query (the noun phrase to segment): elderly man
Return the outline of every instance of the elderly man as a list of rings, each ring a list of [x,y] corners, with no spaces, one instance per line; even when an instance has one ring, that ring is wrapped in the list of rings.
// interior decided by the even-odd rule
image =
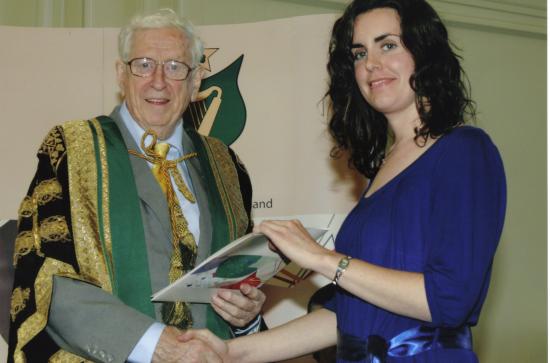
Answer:
[[[200,84],[199,62],[202,57],[202,45],[189,24],[180,20],[172,11],[162,11],[155,14],[138,18],[121,31],[119,38],[120,59],[116,65],[118,80],[125,101],[108,117],[103,116],[87,121],[72,121],[52,129],[38,151],[38,169],[19,211],[19,229],[14,256],[16,272],[12,298],[9,360],[17,362],[80,362],[84,360],[107,362],[218,361],[216,354],[199,341],[179,342],[180,329],[207,327],[221,338],[256,331],[260,324],[260,310],[266,296],[257,289],[244,284],[239,291],[219,291],[210,305],[179,302],[156,304],[150,302],[151,294],[178,278],[217,249],[250,230],[251,184],[245,169],[233,152],[218,140],[201,136],[193,129],[184,129],[181,115],[196,95]]]

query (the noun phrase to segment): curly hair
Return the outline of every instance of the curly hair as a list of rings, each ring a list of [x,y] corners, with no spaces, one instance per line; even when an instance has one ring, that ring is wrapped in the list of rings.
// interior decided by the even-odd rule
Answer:
[[[422,138],[426,141],[428,137],[435,138],[450,131],[454,127],[464,124],[466,120],[475,118],[475,104],[470,98],[469,82],[460,64],[461,57],[454,52],[445,26],[436,12],[425,0],[354,0],[346,9],[343,15],[334,23],[329,50],[329,60],[327,67],[330,78],[328,90],[326,94],[330,102],[329,131],[336,143],[331,152],[331,157],[339,157],[343,151],[349,152],[349,164],[368,178],[372,178],[378,170],[383,160],[388,139],[388,125],[385,116],[369,105],[363,97],[356,82],[354,72],[354,62],[351,51],[354,23],[357,16],[370,10],[381,8],[390,8],[396,10],[400,18],[402,42],[414,59],[415,69],[409,81],[415,95],[417,108],[422,125],[415,130],[417,139]]]

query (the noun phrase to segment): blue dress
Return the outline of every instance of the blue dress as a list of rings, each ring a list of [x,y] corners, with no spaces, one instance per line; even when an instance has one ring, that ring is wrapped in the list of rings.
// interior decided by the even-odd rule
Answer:
[[[380,335],[388,341],[399,333],[422,324],[440,327],[458,327],[463,325],[476,326],[489,286],[492,263],[503,226],[506,202],[506,187],[503,165],[498,151],[484,130],[469,126],[463,126],[442,137],[414,162],[388,183],[368,197],[361,199],[345,220],[336,238],[336,251],[378,265],[393,269],[423,273],[428,302],[433,322],[428,323],[395,314],[373,305],[339,288],[326,307],[336,312],[338,330],[365,339],[370,335]],[[434,349],[410,357],[388,358],[388,362],[478,362],[475,352],[463,349]]]

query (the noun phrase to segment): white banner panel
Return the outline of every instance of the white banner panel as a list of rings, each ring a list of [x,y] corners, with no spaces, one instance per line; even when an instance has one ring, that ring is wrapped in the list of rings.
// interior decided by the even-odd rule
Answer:
[[[363,186],[361,179],[351,173],[345,160],[333,161],[329,156],[331,144],[326,128],[327,120],[323,99],[327,84],[326,65],[329,34],[336,15],[315,15],[255,23],[198,27],[198,32],[208,48],[217,48],[208,59],[210,71],[205,74],[205,83],[214,83],[221,71],[232,72],[238,86],[236,93],[224,88],[219,114],[232,111],[232,98],[241,95],[246,111],[239,110],[223,123],[217,116],[213,130],[228,127],[233,118],[241,121],[242,131],[232,145],[247,167],[253,182],[254,218],[260,218],[300,215],[307,222],[325,224],[336,214],[338,223],[351,208]],[[0,98],[2,141],[0,145],[0,156],[3,167],[0,201],[0,219],[16,219],[19,203],[25,194],[36,167],[36,150],[51,126],[69,120],[88,118],[109,113],[119,100],[114,68],[117,55],[117,29],[64,29],[0,27],[0,44],[4,45],[0,61]],[[268,324],[277,325],[304,312],[310,294],[328,280],[317,277],[292,288],[269,287],[270,296],[267,315]],[[339,226],[332,223],[332,239]],[[242,57],[239,69],[231,68]]]
[[[246,121],[243,132],[232,145],[246,164],[254,183],[255,217],[299,214],[342,213],[349,210],[359,191],[343,162],[334,162],[328,156],[331,145],[326,129],[323,99],[327,82],[325,69],[328,39],[335,15],[315,15],[255,23],[198,27],[199,32],[208,47],[219,49],[208,59],[212,70],[206,73],[207,78],[215,75],[243,56],[241,68],[237,76],[238,84],[246,109]],[[3,141],[0,145],[0,156],[3,166],[0,218],[15,218],[20,200],[24,196],[36,164],[35,152],[49,128],[63,121],[91,117],[104,113],[108,114],[117,103],[119,95],[114,70],[117,29],[63,29],[0,27],[0,37],[6,57],[0,58],[0,102]]]

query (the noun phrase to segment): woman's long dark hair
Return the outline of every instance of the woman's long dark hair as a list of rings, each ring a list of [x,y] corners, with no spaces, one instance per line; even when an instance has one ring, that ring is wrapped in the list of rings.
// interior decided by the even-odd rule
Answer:
[[[370,10],[378,8],[389,8],[397,10],[401,23],[401,38],[405,47],[412,55],[415,65],[415,70],[409,82],[416,95],[416,103],[422,126],[416,130],[417,138],[437,137],[464,123],[467,118],[475,118],[475,105],[469,95],[469,83],[460,64],[460,58],[452,49],[445,26],[433,8],[424,0],[355,0],[347,8],[342,17],[335,22],[330,43],[328,69],[330,80],[327,95],[330,101],[331,115],[329,122],[329,131],[337,143],[330,154],[336,158],[343,151],[349,151],[351,165],[368,178],[372,178],[378,170],[384,157],[388,134],[388,126],[385,116],[371,107],[365,100],[359,90],[354,75],[354,62],[351,52],[354,22],[357,16]]]

